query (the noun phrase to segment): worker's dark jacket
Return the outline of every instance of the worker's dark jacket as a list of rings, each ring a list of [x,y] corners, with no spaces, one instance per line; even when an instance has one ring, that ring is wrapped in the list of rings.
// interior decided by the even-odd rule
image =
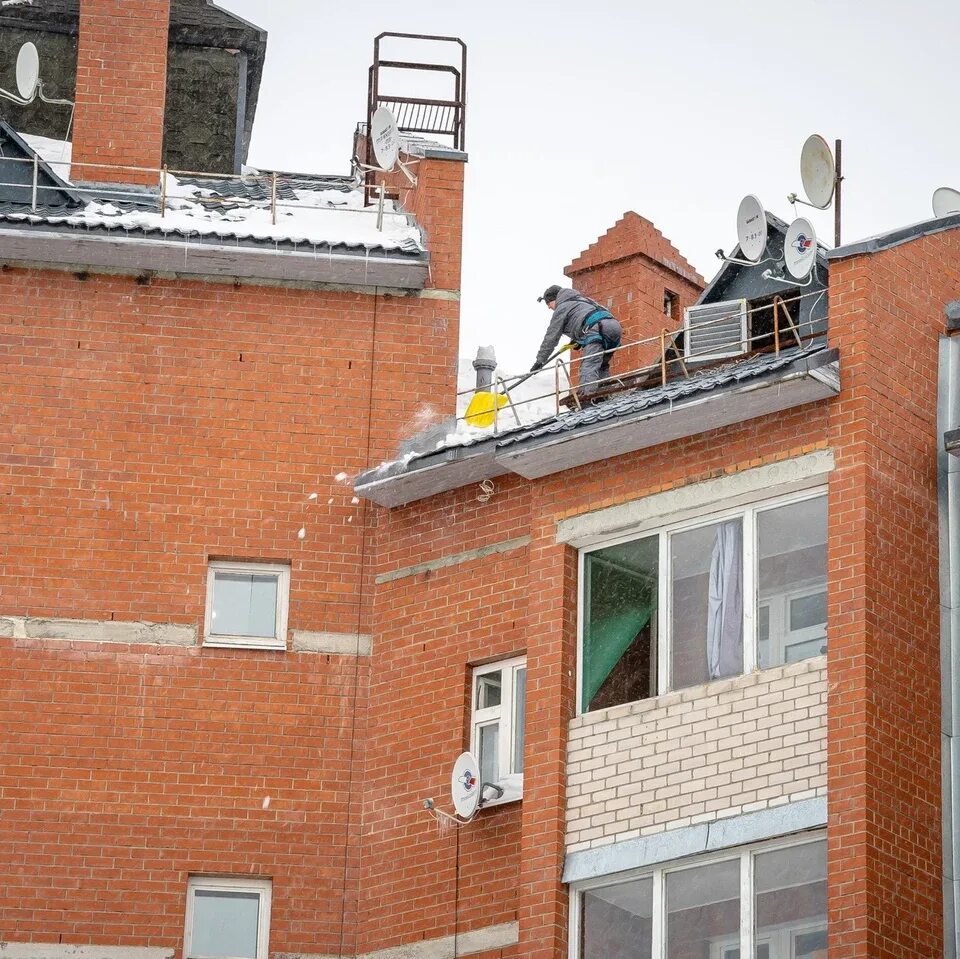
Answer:
[[[598,309],[605,310],[600,304],[572,289],[561,289],[557,295],[551,320],[536,357],[536,364],[544,364],[558,345],[561,336],[565,335],[576,343],[582,345],[586,336],[584,325],[585,320]]]

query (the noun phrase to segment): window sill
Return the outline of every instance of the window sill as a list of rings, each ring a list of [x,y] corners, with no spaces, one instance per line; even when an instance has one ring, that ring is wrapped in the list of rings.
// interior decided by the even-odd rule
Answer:
[[[485,809],[502,806],[516,802],[521,801],[523,797],[523,774],[511,774],[499,780],[496,785],[500,786],[504,791],[503,796],[485,801],[481,808]],[[495,793],[494,789],[489,792]]]
[[[215,648],[244,649],[286,652],[287,647],[285,642],[254,637],[204,637],[202,647]]]

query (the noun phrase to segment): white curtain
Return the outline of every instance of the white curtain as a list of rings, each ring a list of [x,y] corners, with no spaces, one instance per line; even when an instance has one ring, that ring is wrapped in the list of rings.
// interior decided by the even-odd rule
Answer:
[[[707,629],[707,652],[710,679],[739,674],[743,668],[742,633],[743,609],[742,580],[742,535],[741,522],[737,520],[719,524],[711,558],[709,585]]]

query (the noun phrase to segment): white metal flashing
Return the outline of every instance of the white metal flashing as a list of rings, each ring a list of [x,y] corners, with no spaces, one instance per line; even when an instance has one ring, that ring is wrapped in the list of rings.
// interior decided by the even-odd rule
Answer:
[[[373,638],[368,634],[321,632],[294,630],[292,634],[292,649],[296,652],[304,652],[339,655],[358,656],[370,656],[372,652]]]
[[[123,236],[64,230],[0,227],[0,261],[14,265],[67,266],[77,270],[120,269],[136,272],[166,272],[182,276],[217,277],[225,281],[248,277],[297,282],[323,282],[368,287],[377,286],[419,290],[426,284],[429,266],[427,257],[337,253],[305,243],[299,248],[258,247],[229,241],[163,240],[142,236]]]
[[[557,541],[581,548],[591,546],[617,535],[662,525],[665,517],[679,521],[688,515],[702,514],[720,508],[731,508],[775,495],[791,493],[823,483],[834,468],[834,456],[831,449],[812,452],[795,458],[750,469],[654,494],[635,500],[561,520],[557,524]]]
[[[0,615],[0,636],[13,638],[102,643],[192,646],[197,644],[198,631],[196,627],[178,624],[141,622],[137,621],[109,621],[31,617]]]
[[[610,876],[627,871],[675,861],[683,858],[776,838],[823,827],[827,821],[827,797],[816,797],[767,809],[624,841],[599,848],[574,852],[566,857],[562,882],[578,883]]]

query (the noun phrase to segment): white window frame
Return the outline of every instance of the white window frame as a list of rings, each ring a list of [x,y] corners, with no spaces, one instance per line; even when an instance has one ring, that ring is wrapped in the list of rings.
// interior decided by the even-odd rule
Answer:
[[[523,773],[514,773],[516,735],[515,722],[515,691],[518,672],[526,669],[527,661],[525,656],[491,662],[473,668],[471,682],[471,723],[470,750],[479,761],[480,729],[495,722],[499,723],[498,736],[498,754],[499,766],[497,784],[505,789],[503,797],[488,800],[484,803],[485,807],[516,801],[522,797],[523,785]],[[501,701],[499,705],[478,709],[477,704],[479,680],[483,675],[501,671]]]
[[[758,517],[764,512],[828,495],[827,485],[820,484],[801,491],[773,496],[746,504],[740,504],[670,521],[651,522],[636,526],[628,533],[594,541],[578,551],[578,594],[576,716],[585,713],[583,701],[583,681],[585,606],[585,562],[587,555],[601,549],[656,535],[659,539],[659,585],[657,631],[657,696],[672,692],[670,681],[672,673],[672,537],[677,534],[735,519],[742,521],[743,579],[743,668],[739,676],[758,669],[758,657],[756,613],[758,608]]]
[[[766,944],[773,947],[770,951],[770,955],[775,959],[782,957],[789,959],[794,959],[795,955],[794,944],[797,936],[817,932],[824,931],[826,927],[824,923],[809,923],[805,925],[789,926],[782,926],[767,930],[763,937],[757,938],[754,944],[755,949],[760,946]],[[739,949],[739,940],[726,939],[713,942],[710,948],[710,959],[725,959],[725,954],[734,949]]]
[[[184,959],[204,959],[204,957],[194,954],[192,948],[194,911],[194,893],[199,890],[217,892],[255,892],[259,894],[258,932],[256,959],[269,959],[269,934],[272,893],[272,879],[252,879],[191,876],[188,880],[183,955]]]
[[[782,837],[747,846],[735,847],[710,854],[606,876],[571,884],[569,888],[568,959],[583,959],[580,954],[580,944],[582,913],[582,893],[595,889],[640,879],[653,878],[652,907],[651,956],[655,959],[665,959],[667,910],[666,883],[667,875],[716,863],[740,859],[740,940],[742,957],[753,957],[755,941],[754,918],[754,861],[757,856],[767,852],[796,847],[826,840],[826,831],[819,830],[788,838]],[[822,928],[819,924],[807,922],[810,930]],[[728,940],[724,944],[728,949],[733,943]]]
[[[779,658],[784,658],[787,648],[821,638],[822,631],[819,625],[795,629],[790,628],[790,606],[793,601],[821,594],[826,591],[826,580],[815,580],[800,584],[790,590],[758,599],[757,611],[766,606],[769,610],[769,616],[771,636],[778,635],[779,641],[773,648]],[[759,617],[758,620],[758,639],[757,656],[759,664]],[[774,622],[778,625],[779,632],[774,632]]]
[[[203,645],[211,647],[268,649],[273,650],[287,650],[287,629],[290,581],[290,568],[289,564],[275,563],[216,560],[209,560],[208,565]],[[276,575],[277,579],[277,602],[274,637],[265,637],[212,633],[214,596],[216,577],[217,572],[235,572]]]

